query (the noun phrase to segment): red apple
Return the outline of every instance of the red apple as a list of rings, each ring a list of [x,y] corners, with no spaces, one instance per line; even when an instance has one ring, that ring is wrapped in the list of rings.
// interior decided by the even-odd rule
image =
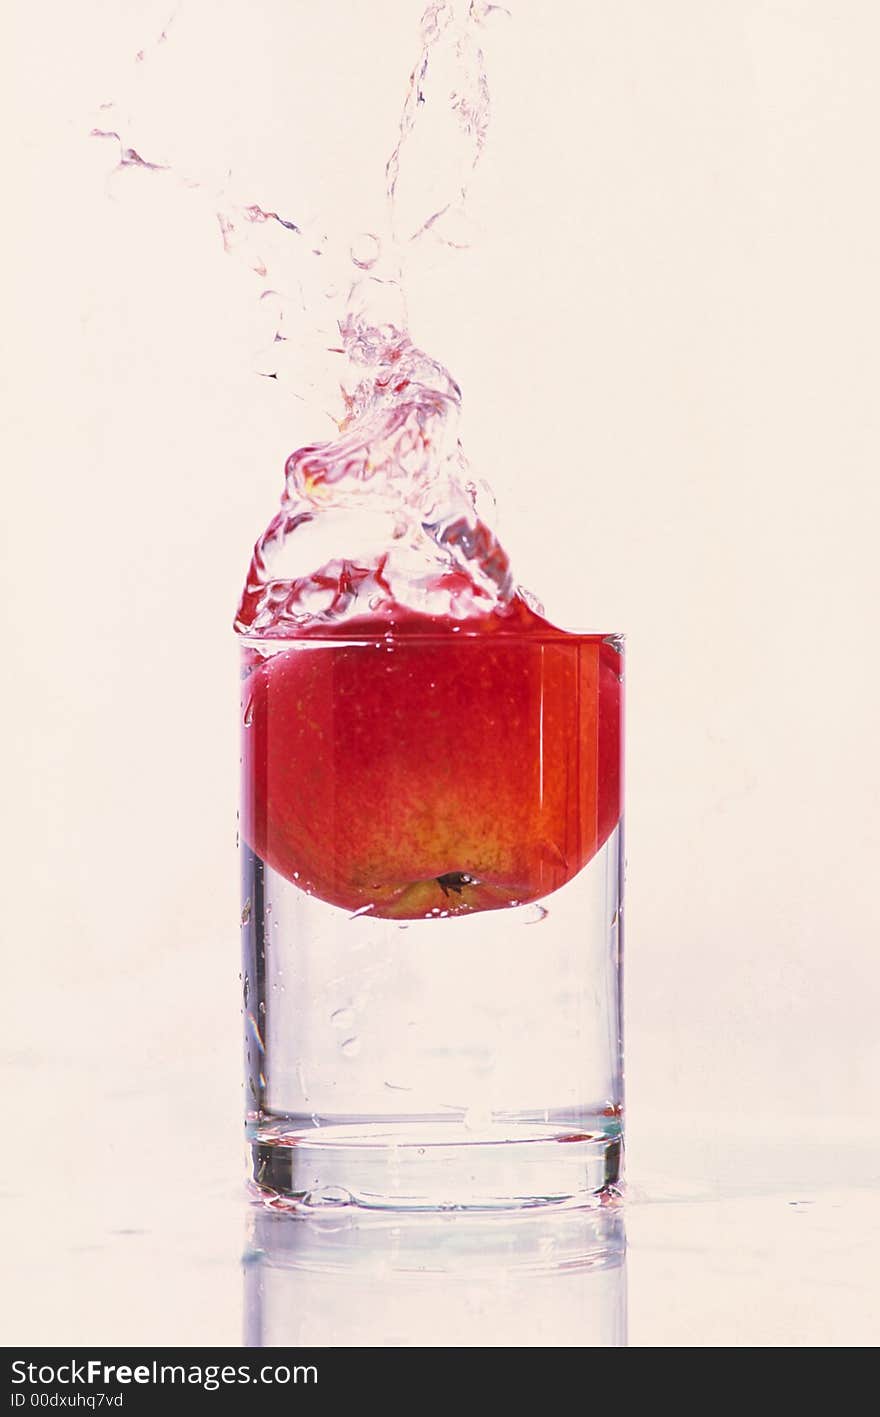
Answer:
[[[269,866],[310,893],[346,910],[402,920],[491,909],[538,900],[563,885],[581,870],[612,832],[620,816],[621,655],[598,636],[574,636],[555,629],[518,601],[511,611],[460,624],[411,615],[349,623],[338,630],[339,644],[304,640],[255,663],[244,684],[244,839]]]

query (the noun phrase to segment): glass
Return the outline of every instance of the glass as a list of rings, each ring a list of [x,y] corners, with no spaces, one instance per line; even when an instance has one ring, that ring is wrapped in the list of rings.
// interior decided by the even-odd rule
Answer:
[[[241,813],[247,1133],[253,1179],[267,1194],[304,1209],[352,1204],[373,1209],[500,1209],[539,1205],[578,1206],[606,1199],[621,1177],[623,1083],[621,1017],[622,897],[622,642],[617,636],[497,633],[491,639],[462,630],[427,636],[242,641],[243,792]]]
[[[500,1215],[368,1215],[358,1212],[296,1220],[261,1207],[250,1218],[244,1261],[245,1346],[306,1349],[316,1347],[591,1347],[628,1345],[624,1218],[621,1207],[555,1212],[540,1210]]]

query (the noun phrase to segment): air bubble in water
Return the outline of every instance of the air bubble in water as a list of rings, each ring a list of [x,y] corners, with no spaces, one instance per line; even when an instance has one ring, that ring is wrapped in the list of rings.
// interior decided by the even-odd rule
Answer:
[[[315,1206],[338,1206],[351,1204],[353,1198],[351,1194],[346,1188],[339,1186],[325,1186],[308,1193],[305,1199],[307,1204]]]

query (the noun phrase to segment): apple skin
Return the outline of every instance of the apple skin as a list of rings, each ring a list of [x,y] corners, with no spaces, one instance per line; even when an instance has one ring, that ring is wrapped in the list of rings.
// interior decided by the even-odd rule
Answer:
[[[265,657],[247,649],[248,673],[243,683],[244,775],[242,830],[245,841],[269,866],[314,896],[349,911],[402,920],[442,917],[536,901],[558,889],[583,868],[615,828],[621,812],[621,653],[599,636],[577,636],[555,629],[519,600],[505,612],[457,623],[404,612],[351,622],[335,631],[339,644],[328,644],[327,632]]]

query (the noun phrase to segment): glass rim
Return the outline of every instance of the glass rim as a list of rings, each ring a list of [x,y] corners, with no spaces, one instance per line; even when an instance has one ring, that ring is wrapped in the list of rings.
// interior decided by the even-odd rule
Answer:
[[[390,645],[443,643],[514,643],[542,645],[566,644],[575,641],[582,643],[606,644],[621,653],[626,642],[626,633],[554,628],[547,632],[497,629],[487,633],[477,630],[464,630],[462,621],[461,633],[457,625],[443,631],[406,631],[402,633],[366,634],[344,633],[341,628],[335,633],[308,632],[292,635],[262,634],[234,631],[234,639],[244,649],[281,649],[310,646],[326,648],[356,647],[365,646],[378,648]]]

